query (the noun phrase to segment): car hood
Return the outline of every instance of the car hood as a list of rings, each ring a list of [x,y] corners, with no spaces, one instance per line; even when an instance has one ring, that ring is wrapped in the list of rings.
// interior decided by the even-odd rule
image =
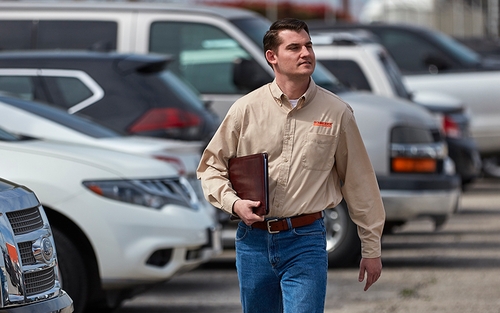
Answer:
[[[412,94],[412,100],[416,103],[425,107],[432,112],[447,114],[453,114],[465,112],[465,107],[463,101],[457,98],[447,94],[438,92],[430,91],[413,91]]]
[[[34,140],[22,140],[24,141],[10,142],[0,141],[0,148],[3,150],[18,151],[25,154],[31,154],[35,157],[39,155],[44,155],[56,159],[60,159],[69,160],[73,162],[95,167],[113,174],[122,178],[144,178],[167,177],[178,176],[177,171],[169,163],[158,161],[149,157],[120,152],[101,148],[62,142]]]
[[[377,121],[381,122],[390,120],[399,124],[405,124],[416,127],[420,127],[439,128],[439,124],[430,112],[426,109],[417,104],[407,100],[382,96],[377,95],[367,92],[346,92],[338,95],[353,108],[354,112],[368,110],[372,112],[374,109],[377,115],[371,117],[372,119],[376,117]]]
[[[178,159],[183,165],[186,174],[193,174],[195,173],[201,157],[201,152],[204,146],[202,142],[191,142],[157,138],[150,137],[130,136],[126,136],[122,137],[94,139],[93,144],[100,147],[129,153],[145,155],[146,156],[155,157],[160,159],[164,158],[168,159],[173,158]]]

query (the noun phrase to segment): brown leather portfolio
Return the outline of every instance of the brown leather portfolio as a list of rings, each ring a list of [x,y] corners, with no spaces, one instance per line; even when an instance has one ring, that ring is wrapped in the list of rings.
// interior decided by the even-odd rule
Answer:
[[[238,197],[245,200],[260,201],[260,206],[255,208],[254,209],[254,213],[261,216],[269,214],[269,208],[268,204],[269,200],[268,191],[268,157],[267,153],[259,153],[240,157],[231,158],[229,161],[229,179],[231,182],[233,188],[237,193]]]

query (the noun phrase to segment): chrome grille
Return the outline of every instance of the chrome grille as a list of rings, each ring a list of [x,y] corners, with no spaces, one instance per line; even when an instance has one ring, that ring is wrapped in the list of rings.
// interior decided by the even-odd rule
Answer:
[[[22,242],[18,244],[20,256],[21,256],[21,260],[23,265],[27,265],[36,264],[36,260],[33,254],[33,250],[32,248],[33,242],[29,241],[30,242]]]
[[[26,294],[28,296],[30,296],[45,292],[53,288],[55,284],[55,277],[54,268],[52,267],[50,268],[25,274]]]
[[[43,228],[43,221],[39,211],[38,207],[17,211],[7,213],[7,216],[10,222],[15,235],[23,234]]]

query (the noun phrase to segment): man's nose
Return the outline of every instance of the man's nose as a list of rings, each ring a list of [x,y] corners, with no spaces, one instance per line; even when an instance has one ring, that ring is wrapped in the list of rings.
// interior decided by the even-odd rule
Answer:
[[[301,50],[301,55],[303,56],[307,56],[311,54],[311,51],[307,48],[309,47],[303,46]]]

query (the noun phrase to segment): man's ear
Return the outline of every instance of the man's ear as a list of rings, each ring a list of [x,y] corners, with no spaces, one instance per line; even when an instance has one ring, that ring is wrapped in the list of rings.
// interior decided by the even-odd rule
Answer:
[[[268,63],[272,64],[276,64],[277,60],[276,59],[276,54],[271,50],[267,50],[265,54],[266,59],[268,62]]]

